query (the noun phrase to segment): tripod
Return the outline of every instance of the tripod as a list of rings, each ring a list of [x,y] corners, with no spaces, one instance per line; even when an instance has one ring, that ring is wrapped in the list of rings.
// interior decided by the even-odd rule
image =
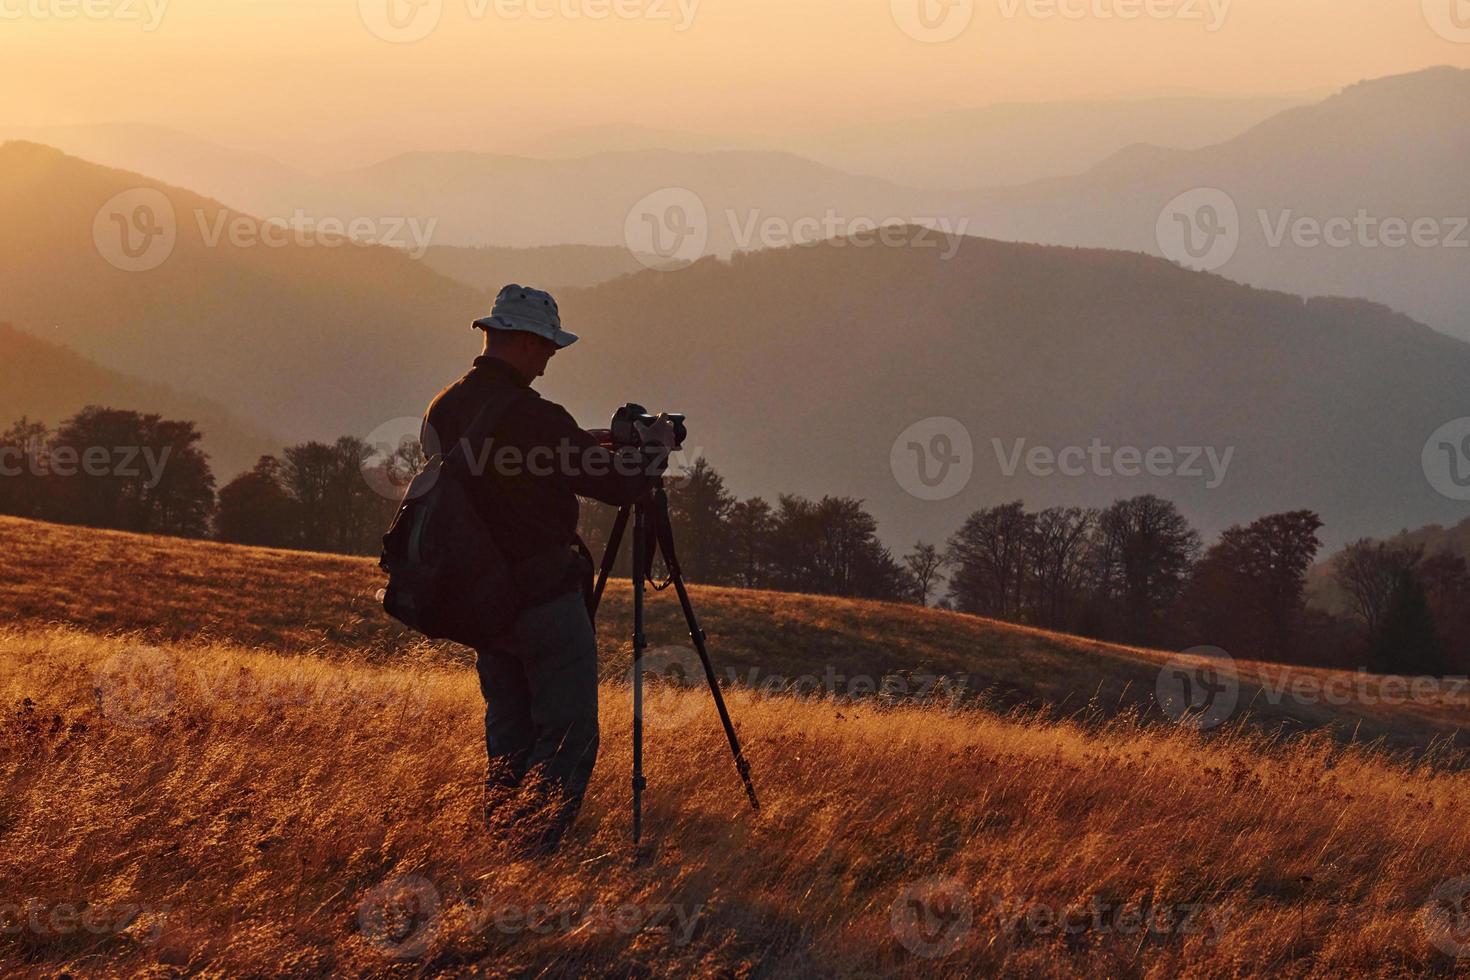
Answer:
[[[706,635],[700,627],[678,563],[669,514],[667,493],[660,475],[648,494],[639,502],[621,508],[614,524],[599,572],[592,603],[595,614],[614,565],[631,515],[634,522],[632,543],[633,619],[633,842],[639,844],[642,831],[642,795],[647,785],[643,769],[643,655],[647,645],[644,629],[645,580],[652,585],[652,563],[656,554],[662,554],[669,579],[662,585],[653,584],[655,591],[661,591],[671,584],[675,587],[692,639],[701,661],[707,682],[731,749],[737,769],[753,809],[759,811],[759,802],[751,779],[749,763],[745,758],[722,695],[706,645]]]

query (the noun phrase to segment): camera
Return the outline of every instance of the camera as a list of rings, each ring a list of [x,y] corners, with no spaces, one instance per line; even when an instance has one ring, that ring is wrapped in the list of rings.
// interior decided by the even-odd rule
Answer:
[[[603,430],[592,430],[591,434],[604,446],[610,449],[629,448],[642,448],[642,440],[637,425],[652,425],[657,419],[642,406],[635,403],[630,403],[617,410],[612,420],[611,428]],[[675,432],[675,443],[672,449],[681,449],[687,437],[686,415],[670,413],[667,418],[673,424]]]

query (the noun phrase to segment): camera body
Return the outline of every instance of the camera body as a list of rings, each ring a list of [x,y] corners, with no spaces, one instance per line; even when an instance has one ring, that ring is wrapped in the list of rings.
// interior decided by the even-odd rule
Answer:
[[[602,430],[591,430],[591,434],[605,447],[611,449],[644,447],[637,425],[651,425],[657,418],[641,405],[630,403],[617,410],[612,420],[611,428]],[[668,419],[674,426],[676,439],[674,449],[682,448],[687,436],[686,416],[679,414],[668,414]]]

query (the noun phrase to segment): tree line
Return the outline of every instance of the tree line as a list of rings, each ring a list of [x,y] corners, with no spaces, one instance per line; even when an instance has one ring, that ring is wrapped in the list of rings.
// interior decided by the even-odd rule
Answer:
[[[901,556],[884,546],[863,501],[847,497],[738,499],[709,461],[700,458],[670,483],[670,513],[685,575],[698,583],[916,603],[1105,640],[1152,647],[1218,646],[1237,656],[1412,674],[1470,671],[1470,572],[1463,557],[1414,546],[1359,540],[1337,555],[1328,572],[1347,609],[1336,614],[1306,605],[1307,580],[1321,547],[1319,515],[1307,510],[1275,514],[1226,530],[1209,548],[1172,503],[1150,494],[1117,501],[1105,508],[1027,510],[1021,501],[975,510],[944,543],[919,542]],[[358,437],[302,443],[265,458],[217,491],[195,424],[130,411],[89,406],[53,429],[23,417],[0,434],[0,513],[82,525],[304,550],[375,556],[402,487],[423,460],[417,446],[405,445],[385,461]],[[580,530],[595,554],[602,554],[616,516],[613,507],[586,502]],[[616,569],[629,573],[626,547]]]
[[[0,513],[77,525],[195,538],[211,537],[225,542],[355,554],[375,554],[398,501],[373,490],[373,468],[399,468],[403,460],[378,461],[366,441],[348,436],[329,444],[310,442],[290,447],[278,457],[264,456],[255,467],[218,490],[195,423],[126,410],[88,406],[55,428],[24,417],[0,433]]]
[[[898,601],[907,600],[914,592],[908,568],[879,542],[877,521],[865,510],[861,500],[828,496],[815,501],[794,495],[780,495],[774,506],[761,498],[738,500],[726,488],[724,480],[706,460],[700,457],[681,475],[669,481],[670,517],[685,578],[698,583]],[[583,506],[581,534],[594,553],[600,555],[606,547],[617,509],[590,501]],[[622,574],[629,573],[629,548],[625,547],[615,568]]]
[[[23,417],[0,433],[0,513],[78,525],[200,538],[210,531],[215,499],[215,482],[205,454],[197,447],[201,437],[193,423],[165,420],[158,415],[88,406],[53,430],[43,423]]]
[[[880,544],[876,522],[856,499],[779,496],[775,507],[759,497],[739,501],[703,458],[669,491],[682,568],[691,580],[711,584],[860,597],[938,605],[961,612],[1118,643],[1173,649],[1214,646],[1244,658],[1418,675],[1470,672],[1470,569],[1459,555],[1363,540],[1336,555],[1326,572],[1334,586],[1350,599],[1347,613],[1334,613],[1307,605],[1308,580],[1320,553],[1322,520],[1310,509],[1278,513],[1227,529],[1209,547],[1172,502],[1149,494],[1119,500],[1104,508],[1053,508],[1031,512],[1019,501],[976,510],[942,545],[920,541],[900,558]],[[585,532],[590,542],[604,543],[615,512],[596,505],[587,511]]]

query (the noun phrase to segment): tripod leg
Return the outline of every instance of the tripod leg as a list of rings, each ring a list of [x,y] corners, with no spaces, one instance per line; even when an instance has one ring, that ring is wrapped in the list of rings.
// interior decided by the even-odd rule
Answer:
[[[733,754],[737,769],[753,808],[758,811],[760,806],[752,781],[750,766],[744,755],[719,686],[706,644],[706,636],[699,624],[681,574],[677,569],[670,569],[691,636],[702,662],[708,684]]]
[[[749,763],[745,757],[721,692],[712,662],[707,650],[706,636],[699,624],[679,566],[668,516],[666,491],[660,486],[655,492],[654,501],[658,537],[657,546],[662,551],[669,576],[675,587],[693,642],[700,657],[710,690],[733,754],[738,772],[754,810],[761,809],[752,781]]]
[[[643,506],[635,506],[633,546],[634,631],[633,636],[633,757],[632,798],[633,840],[636,847],[641,838],[641,800],[646,784],[643,768],[643,656],[647,643],[644,628],[644,577],[639,571],[643,566],[645,552],[648,547],[646,514]],[[625,523],[627,513],[626,509],[620,517],[620,523]]]
[[[600,608],[600,603],[617,557],[629,518],[630,507],[624,507],[619,511],[610,535],[593,595],[592,606],[594,611]]]

